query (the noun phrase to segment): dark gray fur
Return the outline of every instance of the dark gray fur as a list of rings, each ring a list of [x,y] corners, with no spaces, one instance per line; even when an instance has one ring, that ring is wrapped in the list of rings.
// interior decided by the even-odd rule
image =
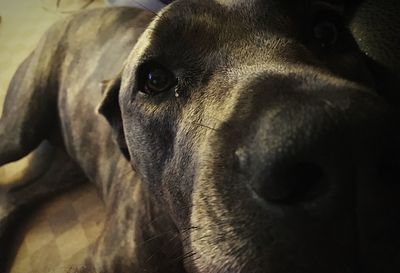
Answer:
[[[365,54],[371,44],[363,44],[356,15],[364,7],[361,2],[322,1],[228,0],[177,0],[159,15],[127,8],[118,8],[90,11],[69,18],[53,26],[42,39],[37,48],[21,65],[10,84],[0,125],[0,165],[20,158],[33,151],[35,162],[39,162],[43,174],[21,187],[8,189],[3,193],[0,205],[0,244],[6,236],[8,225],[20,207],[66,187],[66,181],[90,179],[98,189],[107,209],[104,230],[81,272],[115,273],[119,272],[190,273],[345,273],[395,273],[400,270],[399,179],[396,169],[398,142],[398,91],[395,56],[386,63],[387,55]],[[140,64],[150,60],[159,62],[177,75],[178,84],[175,90],[154,96],[147,95],[138,90]],[[334,48],[322,48],[312,37],[312,28],[317,16],[332,14],[344,24]],[[54,176],[62,165],[64,172]],[[352,33],[346,26],[354,26]]]

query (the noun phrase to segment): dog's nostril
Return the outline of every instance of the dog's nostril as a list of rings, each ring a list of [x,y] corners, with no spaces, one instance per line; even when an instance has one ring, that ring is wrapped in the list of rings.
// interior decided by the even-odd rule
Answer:
[[[240,148],[235,151],[234,156],[233,166],[236,171],[239,172],[240,172],[246,169],[250,163],[249,162],[249,153],[244,150],[243,148]]]
[[[268,201],[289,203],[309,200],[314,198],[318,191],[318,186],[322,180],[324,175],[322,167],[316,164],[307,162],[298,162],[298,163],[282,166],[277,166],[271,170],[270,174],[261,186],[261,196]]]
[[[384,153],[383,157],[378,167],[378,174],[380,178],[382,178],[384,183],[391,184],[399,184],[400,182],[400,156],[399,158],[400,149],[390,149]]]

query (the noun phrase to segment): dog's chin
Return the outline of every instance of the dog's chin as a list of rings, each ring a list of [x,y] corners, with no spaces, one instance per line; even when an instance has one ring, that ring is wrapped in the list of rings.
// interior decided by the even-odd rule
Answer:
[[[238,270],[232,269],[228,269],[220,268],[222,269],[208,268],[210,269],[206,268],[200,271],[197,272],[200,273],[240,273],[243,272]]]
[[[267,273],[265,265],[263,265],[263,262],[258,263],[254,261],[252,263],[250,260],[246,261],[243,257],[238,257],[234,260],[217,260],[210,263],[204,262],[203,263],[199,262],[199,259],[194,258],[192,264],[186,268],[186,273]]]
[[[231,263],[230,265],[225,263],[225,265],[224,266],[212,265],[201,266],[201,268],[196,270],[197,271],[189,271],[186,273],[272,273],[277,272],[279,271],[273,270],[269,270],[262,266],[257,267],[255,264],[239,265],[236,261],[236,266],[235,263]],[[298,272],[296,271],[283,271],[286,272],[286,273],[293,272]],[[300,271],[297,273],[302,273],[305,271]],[[283,273],[284,272],[280,270],[279,273]]]
[[[223,267],[216,266],[212,266],[208,265],[210,266],[202,266],[200,270],[199,268],[195,273],[244,273],[244,271],[238,268],[236,268],[228,266],[221,266]],[[254,271],[245,271],[255,273],[261,272],[266,273],[261,270],[257,271],[252,270]],[[193,272],[189,272],[187,273],[191,273]]]
[[[195,266],[186,268],[186,273],[290,273],[294,272],[299,273],[334,273],[357,272],[363,272],[354,264],[343,265],[335,264],[320,266],[322,265],[316,265],[318,262],[310,264],[302,264],[301,262],[297,264],[278,260],[268,264],[265,259],[253,259],[247,260],[242,257],[238,257],[236,260],[228,261],[213,262],[212,264],[204,264],[194,260]]]

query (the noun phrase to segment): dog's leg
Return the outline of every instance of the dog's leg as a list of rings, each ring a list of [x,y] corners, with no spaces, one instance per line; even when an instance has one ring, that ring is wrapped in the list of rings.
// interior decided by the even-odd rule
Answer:
[[[2,261],[0,264],[0,273],[6,272],[7,268],[10,264],[13,255],[10,251],[10,246],[13,242],[14,238],[14,228],[20,221],[30,210],[34,204],[62,190],[72,186],[78,183],[82,183],[87,180],[83,173],[80,169],[63,150],[54,147],[50,144],[44,143],[30,155],[30,163],[40,169],[30,181],[27,177],[23,177],[23,183],[14,183],[10,186],[0,188],[0,255]]]
[[[57,98],[59,73],[63,56],[62,40],[67,25],[62,22],[51,27],[40,41],[37,47],[20,66],[14,75],[8,89],[0,122],[0,166],[19,159],[32,152],[28,168],[38,168],[33,172],[27,172],[21,181],[4,186],[4,177],[0,177],[3,185],[0,189],[0,256],[2,260],[0,264],[0,272],[5,272],[7,264],[2,261],[7,261],[6,257],[10,254],[7,244],[11,242],[13,237],[12,228],[14,224],[18,223],[17,219],[26,212],[25,208],[29,208],[35,203],[56,192],[85,179],[81,171],[65,152],[47,143],[36,147],[52,134],[54,128],[57,123]]]
[[[51,94],[46,95],[38,89],[44,87],[38,86],[34,81],[36,77],[33,73],[34,59],[35,54],[31,54],[21,65],[14,76],[10,84],[7,94],[4,106],[3,114],[0,120],[0,166],[19,159],[26,155],[40,144],[44,137],[47,130],[46,125],[49,126],[52,122],[50,118],[49,108],[48,103],[51,98]]]
[[[55,123],[56,113],[56,100],[57,96],[59,67],[62,50],[58,44],[62,38],[63,32],[58,25],[54,25],[41,40],[38,46],[20,66],[14,75],[8,89],[0,122],[0,166],[19,159],[26,155],[38,146],[47,135]]]

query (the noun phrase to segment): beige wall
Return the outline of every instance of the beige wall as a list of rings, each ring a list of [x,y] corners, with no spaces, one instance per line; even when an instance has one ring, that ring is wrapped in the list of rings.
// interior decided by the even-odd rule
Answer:
[[[0,110],[2,109],[5,93],[9,82],[13,74],[18,66],[34,47],[42,34],[53,22],[62,17],[62,15],[52,12],[44,11],[40,0],[16,0],[0,0],[0,15],[2,19],[0,26]]]
[[[0,26],[0,111],[2,108],[6,89],[11,78],[14,72],[23,59],[30,53],[37,43],[44,31],[53,23],[67,14],[71,11],[76,10],[93,0],[0,0],[0,15],[2,19]],[[97,0],[88,7],[101,6],[102,0]],[[59,8],[56,8],[57,2],[60,1]]]

